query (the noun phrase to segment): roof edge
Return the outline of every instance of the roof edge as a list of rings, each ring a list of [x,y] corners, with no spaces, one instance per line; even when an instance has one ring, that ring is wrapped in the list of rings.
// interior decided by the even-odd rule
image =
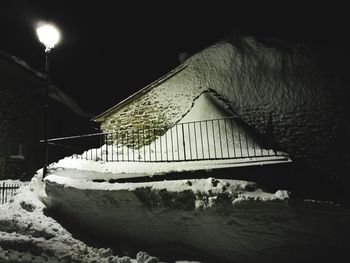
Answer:
[[[163,76],[154,81],[135,93],[123,100],[117,104],[91,119],[91,121],[98,122],[102,122],[106,119],[105,118],[119,109],[124,106],[131,102],[132,99],[136,99],[158,86],[184,69],[189,65],[185,62],[169,72]]]

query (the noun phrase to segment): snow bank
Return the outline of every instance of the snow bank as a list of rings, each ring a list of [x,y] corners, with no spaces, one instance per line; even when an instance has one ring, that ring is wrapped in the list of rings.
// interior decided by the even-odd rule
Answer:
[[[275,193],[267,193],[251,182],[232,180],[219,180],[214,178],[190,180],[167,181],[147,183],[96,183],[89,180],[68,178],[51,174],[45,179],[47,198],[44,203],[70,220],[72,224],[87,230],[91,233],[97,233],[111,240],[123,239],[155,244],[174,243],[181,243],[216,256],[218,260],[223,259],[235,262],[291,262],[321,259],[347,254],[349,246],[346,240],[350,232],[348,224],[350,217],[349,211],[332,203],[291,199],[288,191],[280,190]]]
[[[16,195],[7,203],[0,207],[0,262],[103,262],[138,263],[136,259],[114,256],[111,249],[97,248],[90,247],[75,238],[55,220],[45,215],[44,211],[46,207],[39,199],[45,198],[44,185],[41,181],[36,179],[41,177],[38,175],[29,185],[23,186],[19,189]],[[154,258],[148,255],[148,258]],[[159,262],[157,260],[151,262]]]

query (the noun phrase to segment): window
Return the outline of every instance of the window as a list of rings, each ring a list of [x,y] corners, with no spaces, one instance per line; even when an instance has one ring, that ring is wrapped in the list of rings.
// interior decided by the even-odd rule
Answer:
[[[10,153],[10,157],[16,159],[24,159],[23,148],[23,144],[19,142],[12,142],[11,144]]]

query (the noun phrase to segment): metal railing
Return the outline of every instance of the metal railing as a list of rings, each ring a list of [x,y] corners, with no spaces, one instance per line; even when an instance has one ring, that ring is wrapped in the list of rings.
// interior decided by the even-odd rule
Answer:
[[[21,185],[19,184],[8,184],[2,183],[4,184],[0,184],[0,205],[4,204],[5,203],[14,195],[17,190]]]
[[[63,157],[71,156],[71,158],[99,161],[118,162],[169,162],[188,161],[209,160],[232,159],[262,157],[274,156],[283,154],[272,149],[271,145],[263,139],[263,137],[256,134],[234,117],[216,119],[181,123],[177,123],[173,127],[147,126],[143,126],[137,129],[121,130],[109,133],[100,133],[60,138],[49,139],[49,154],[51,161],[56,161]]]

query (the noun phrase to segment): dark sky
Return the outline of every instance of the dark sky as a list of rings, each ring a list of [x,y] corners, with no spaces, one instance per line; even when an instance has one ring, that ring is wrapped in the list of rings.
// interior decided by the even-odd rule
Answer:
[[[333,47],[349,47],[348,37],[347,8],[340,6],[333,7],[328,4],[320,5],[299,5],[295,2],[278,1],[278,5],[271,3],[267,6],[264,0],[264,5],[246,1],[209,2],[205,1],[139,1],[85,0],[49,0],[43,1],[27,0],[0,1],[0,49],[24,60],[35,69],[44,71],[44,47],[39,43],[35,34],[35,24],[40,21],[54,22],[61,30],[62,38],[61,43],[54,49],[50,59],[51,65],[51,78],[55,84],[75,99],[85,111],[98,114],[160,77],[178,65],[178,55],[182,52],[194,53],[224,37],[234,30],[258,36],[266,36]]]

